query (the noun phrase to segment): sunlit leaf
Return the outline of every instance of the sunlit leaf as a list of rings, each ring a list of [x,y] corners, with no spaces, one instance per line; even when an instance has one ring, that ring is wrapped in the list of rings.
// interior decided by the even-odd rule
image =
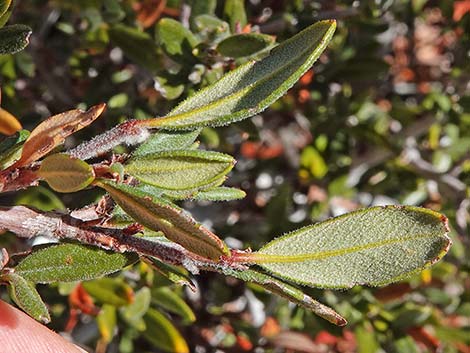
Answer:
[[[20,275],[16,273],[8,273],[1,278],[9,283],[9,290],[10,296],[15,303],[30,316],[39,321],[45,324],[50,322],[50,316],[47,308],[36,289],[33,283],[24,278]]]
[[[443,215],[427,209],[405,206],[386,206],[369,208],[354,212],[306,227],[273,240],[256,253],[251,254],[254,261],[270,272],[282,278],[311,286],[341,288],[349,288],[358,284],[377,286],[400,280],[431,265],[440,259],[449,249],[451,242],[447,235],[448,231],[447,220]]]
[[[185,353],[190,352],[186,342],[179,332],[169,320],[161,313],[154,309],[149,309],[144,318],[146,329],[143,333],[144,338],[158,348],[171,353]]]
[[[193,198],[197,200],[220,201],[226,201],[242,199],[246,196],[246,193],[242,190],[236,188],[228,187],[215,187],[215,188],[204,190],[197,193]]]
[[[172,110],[168,116],[140,122],[144,126],[168,129],[192,129],[203,126],[220,126],[252,116],[262,111],[283,95],[313,64],[324,50],[332,36],[337,22],[329,20],[318,22],[274,48],[269,55],[260,61],[251,61],[228,73],[214,84],[198,92]]]
[[[176,292],[168,287],[161,287],[159,288],[154,288],[152,291],[152,298],[153,302],[162,308],[170,312],[181,316],[183,320],[189,323],[195,321],[196,317],[194,313],[190,307],[186,303]]]
[[[137,255],[130,253],[126,253],[122,254],[103,250],[98,248],[75,244],[57,244],[35,251],[21,261],[15,269],[15,273],[35,283],[51,283],[63,281],[65,282],[92,279],[103,276],[117,271],[133,263],[137,260]]]
[[[228,173],[233,167],[235,160],[230,156],[222,153],[198,150],[178,150],[174,151],[166,151],[133,158],[125,165],[125,171],[143,182],[164,189],[177,190],[196,189],[213,183]]]
[[[159,152],[173,150],[180,150],[189,148],[193,144],[200,133],[200,129],[198,129],[193,131],[183,132],[159,131],[152,135],[133,152],[132,155],[134,157],[138,157]]]
[[[198,42],[199,41],[195,35],[188,29],[183,26],[180,22],[169,18],[162,18],[158,23],[156,27],[156,37],[165,53],[174,60],[181,63],[189,62],[190,63],[195,61],[192,51]]]
[[[239,34],[231,36],[221,41],[217,46],[216,50],[225,56],[230,57],[238,58],[252,55],[259,51],[267,48],[271,45],[274,44],[275,40],[273,36],[263,34],[255,33],[249,33],[245,34]]]
[[[35,128],[31,133],[29,137],[24,144],[21,158],[13,165],[16,167],[24,166],[44,156],[57,146],[63,143],[66,137],[87,126],[93,122],[105,110],[105,104],[99,104],[86,111],[75,109],[53,116],[44,121]]]
[[[183,213],[183,210],[168,202],[155,196],[152,197],[130,186],[102,180],[95,184],[105,189],[122,209],[138,222],[150,229],[156,231],[162,231],[168,239],[178,243],[193,253],[212,259],[216,260],[222,255],[227,255],[229,251],[224,242],[206,228],[196,222],[188,215]]]
[[[31,28],[25,25],[19,24],[14,24],[0,28],[0,55],[5,54],[13,54],[22,50],[29,44],[29,39],[32,32]]]
[[[55,154],[45,158],[42,162],[37,174],[46,181],[52,189],[58,192],[67,193],[78,191],[83,189],[89,185],[94,179],[95,175],[92,167],[84,161],[72,157],[66,154]]]
[[[7,111],[1,108],[0,109],[0,133],[6,135],[11,135],[18,131],[22,129],[21,123],[17,120],[17,118]]]
[[[313,311],[317,315],[336,325],[342,326],[346,325],[347,321],[332,309],[315,300],[298,288],[279,279],[252,268],[239,270],[230,267],[226,267],[219,270],[226,275],[231,276],[244,281],[255,283],[261,286],[265,289],[301,306]]]

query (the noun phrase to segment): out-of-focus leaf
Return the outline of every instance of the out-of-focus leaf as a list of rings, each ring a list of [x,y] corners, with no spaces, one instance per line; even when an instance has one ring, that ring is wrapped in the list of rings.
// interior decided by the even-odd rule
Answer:
[[[422,326],[425,321],[431,316],[432,310],[428,307],[422,306],[418,306],[409,304],[409,305],[404,306],[392,323],[392,326],[398,329],[404,330],[411,327]]]
[[[225,56],[230,57],[238,58],[252,55],[274,44],[275,40],[273,36],[263,34],[255,33],[248,33],[246,34],[239,34],[231,36],[221,41],[217,46],[216,50]]]
[[[146,329],[143,333],[144,338],[158,348],[171,353],[188,353],[189,349],[186,342],[179,332],[165,316],[156,310],[151,308],[147,312],[144,317]]]
[[[58,192],[67,193],[78,191],[83,189],[92,183],[95,177],[94,170],[90,165],[83,161],[62,153],[60,154],[56,154],[46,157],[42,162],[37,174],[47,182],[52,189]]]
[[[328,171],[328,167],[320,153],[312,146],[308,146],[302,151],[301,158],[301,165],[309,170],[309,171],[315,178],[320,179],[324,177]]]
[[[5,54],[13,54],[22,50],[29,44],[29,39],[32,32],[31,28],[25,25],[19,24],[14,24],[0,28],[0,55]]]
[[[9,290],[10,296],[15,303],[30,316],[39,321],[45,324],[50,322],[50,316],[47,308],[36,289],[33,283],[27,280],[17,273],[8,273],[1,278],[9,283]]]
[[[10,6],[11,4],[11,0],[0,0],[0,16],[3,16],[6,12]]]
[[[228,187],[217,187],[210,189],[206,190],[197,192],[193,199],[197,200],[220,201],[226,201],[242,199],[246,196],[246,193],[242,190],[236,188]]]
[[[172,100],[176,99],[181,96],[184,91],[185,85],[181,83],[180,75],[167,72],[163,72],[155,77],[155,88],[164,98],[168,100]]]
[[[77,131],[91,124],[105,109],[106,104],[99,104],[86,111],[76,109],[52,116],[41,123],[32,131],[29,137],[24,144],[21,158],[14,164],[14,168],[26,165],[44,156],[57,146],[64,142],[65,138]]]
[[[147,258],[153,268],[157,271],[163,276],[173,283],[180,285],[187,285],[190,289],[194,291],[196,287],[189,277],[180,269],[162,262],[155,258]]]
[[[156,27],[156,37],[162,48],[167,55],[177,62],[182,63],[193,63],[195,58],[192,53],[193,48],[197,45],[198,41],[197,37],[188,29],[186,28],[179,22],[170,18],[162,18],[158,23]]]
[[[0,108],[0,133],[6,135],[11,135],[22,129],[21,123],[10,113],[4,109]]]
[[[195,315],[191,308],[186,303],[177,293],[168,287],[161,287],[159,288],[154,288],[152,291],[152,298],[153,302],[162,308],[177,315],[181,316],[184,321],[188,323],[194,322],[196,319]]]
[[[106,22],[111,23],[119,22],[120,21],[125,17],[125,13],[122,9],[118,0],[104,0],[103,3],[104,10],[103,12],[103,16]]]
[[[449,249],[451,242],[447,235],[448,231],[447,220],[442,214],[426,209],[408,206],[387,206],[383,207],[374,207],[354,212],[306,227],[278,238],[264,246],[259,252],[252,254],[254,261],[267,270],[280,277],[296,282],[312,286],[338,288],[349,288],[357,284],[363,284],[377,286],[400,280],[437,262]]]
[[[3,28],[8,21],[12,13],[12,9],[10,7],[4,14],[0,16],[0,28]]]
[[[110,343],[114,335],[115,330],[117,325],[116,308],[115,306],[108,304],[104,304],[96,318],[97,325],[102,339],[106,344]]]
[[[88,294],[89,294],[99,302],[116,306],[124,306],[134,302],[134,293],[131,287],[124,281],[118,278],[109,278],[105,277],[81,283]]]
[[[179,150],[186,149],[192,145],[200,133],[200,129],[196,129],[198,130],[183,132],[159,131],[149,138],[132,153],[132,157],[139,157],[158,152],[166,151],[171,150]]]
[[[166,117],[142,121],[143,126],[155,127],[167,129],[192,129],[203,126],[222,126],[252,116],[264,110],[281,96],[310,68],[324,50],[332,36],[337,22],[330,20],[318,22],[274,48],[268,56],[261,60],[248,62],[227,74],[215,83],[195,94],[172,110]]]
[[[216,260],[222,255],[226,255],[230,252],[224,242],[206,228],[196,222],[189,216],[184,214],[181,209],[165,200],[150,196],[134,188],[124,185],[102,180],[95,184],[105,189],[122,209],[138,222],[152,230],[163,232],[167,238],[180,244],[188,250],[204,257]]]
[[[414,340],[409,336],[405,336],[398,339],[394,342],[394,347],[396,352],[399,353],[419,353],[419,351]]]
[[[134,297],[134,301],[130,304],[121,308],[120,313],[123,319],[131,325],[137,328],[143,328],[143,325],[140,324],[144,322],[142,319],[150,306],[151,300],[152,298],[150,289],[147,287],[143,287],[135,293]]]
[[[0,170],[6,169],[20,158],[23,144],[30,134],[28,130],[21,130],[14,135],[7,138],[0,143]]]
[[[117,253],[103,250],[98,248],[75,244],[57,244],[35,251],[20,262],[15,269],[15,273],[27,279],[36,283],[43,283],[66,282],[92,279],[110,274],[119,270],[137,261],[137,255],[132,253]]]
[[[232,33],[236,32],[237,27],[241,29],[247,24],[247,20],[245,8],[244,4],[244,0],[226,0],[225,2],[224,9],[223,14],[224,12],[224,18],[228,20]]]
[[[120,24],[117,24],[110,28],[109,33],[110,38],[113,43],[121,48],[127,57],[133,61],[154,73],[160,68],[160,59],[157,50],[156,44],[150,35],[137,29]]]
[[[165,151],[132,158],[125,166],[125,171],[143,182],[163,189],[178,190],[197,189],[211,184],[225,175],[233,168],[235,161],[231,156],[222,153],[198,150],[177,150],[173,151]]]
[[[217,0],[192,0],[188,3],[191,8],[191,18],[190,16],[191,24],[191,29],[196,29],[196,27],[195,22],[197,18],[202,16],[205,15],[214,15],[217,4]]]
[[[138,22],[145,28],[152,26],[160,17],[167,3],[167,0],[143,0],[145,1],[134,2],[133,7],[136,12],[136,17]]]
[[[358,326],[355,331],[355,335],[358,345],[358,353],[377,353],[379,350],[379,345],[376,338],[373,328],[370,324],[366,325]]]
[[[313,311],[317,315],[336,325],[342,326],[346,325],[347,321],[332,309],[320,303],[312,298],[296,287],[281,280],[252,268],[240,270],[227,267],[219,270],[224,274],[248,282],[252,282],[261,286],[265,289],[287,299],[288,300],[301,306]]]

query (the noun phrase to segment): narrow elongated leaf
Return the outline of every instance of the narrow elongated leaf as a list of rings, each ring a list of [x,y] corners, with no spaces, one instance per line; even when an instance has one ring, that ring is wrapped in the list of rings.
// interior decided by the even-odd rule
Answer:
[[[11,0],[0,0],[0,16],[4,15],[6,11],[7,11],[11,4]]]
[[[110,274],[119,270],[137,261],[138,257],[132,253],[126,253],[122,254],[77,244],[60,244],[47,247],[34,252],[21,261],[15,269],[15,273],[27,279],[36,283],[43,283],[66,282],[92,279]]]
[[[102,339],[106,344],[110,343],[114,335],[117,324],[116,310],[115,306],[108,304],[104,304],[96,318],[97,325]]]
[[[281,280],[252,268],[240,270],[228,267],[219,269],[223,274],[234,277],[243,281],[255,283],[261,286],[265,289],[287,299],[288,300],[301,306],[313,311],[317,315],[336,325],[342,326],[346,325],[347,321],[332,309],[315,300],[296,287]]]
[[[447,220],[442,214],[426,209],[408,206],[386,206],[369,208],[354,212],[306,227],[283,236],[267,244],[258,252],[253,254],[253,261],[279,277],[307,285],[322,287],[347,288],[360,284],[378,286],[400,280],[431,265],[440,259],[449,249],[451,242],[447,235],[448,231]]]
[[[267,48],[274,43],[275,40],[273,36],[263,34],[255,33],[248,33],[244,34],[239,34],[231,36],[221,41],[217,46],[216,50],[225,56],[237,58],[249,56],[257,52]]]
[[[332,20],[318,22],[274,48],[268,56],[257,62],[249,62],[224,76],[214,84],[200,91],[180,104],[165,117],[140,122],[145,126],[167,129],[192,129],[203,126],[220,126],[252,116],[262,111],[284,94],[313,64],[325,49],[333,34],[337,23]]]
[[[125,166],[125,171],[143,182],[163,189],[178,190],[196,189],[213,183],[228,173],[233,167],[235,161],[231,156],[216,152],[212,152],[199,150],[177,150],[175,151],[165,151],[131,159]]]
[[[244,0],[226,0],[225,2],[224,9],[223,14],[224,12],[224,19],[226,18],[230,24],[231,31],[236,33],[237,28],[242,29],[247,23],[246,10],[245,12]]]
[[[195,292],[196,288],[194,284],[187,274],[180,269],[176,267],[167,264],[155,258],[148,257],[147,259],[152,267],[159,273],[171,282],[180,285],[186,285]]]
[[[158,348],[171,353],[188,353],[189,349],[186,342],[179,332],[169,320],[162,314],[153,308],[149,309],[144,318],[146,329],[143,333],[144,338]]]
[[[132,157],[139,157],[158,152],[173,150],[180,150],[189,148],[195,141],[199,134],[201,130],[197,129],[192,131],[184,132],[159,131],[151,136],[132,153]]]
[[[106,104],[99,104],[86,111],[75,109],[53,116],[44,121],[33,130],[24,145],[21,158],[13,166],[18,167],[26,165],[37,160],[47,154],[54,148],[64,142],[65,138],[77,131],[91,124],[105,109]]]
[[[138,222],[150,229],[156,231],[162,231],[168,239],[178,243],[193,253],[212,259],[216,260],[222,255],[227,255],[229,251],[225,243],[214,234],[187,215],[183,213],[183,210],[168,202],[155,196],[152,197],[132,187],[103,180],[96,183],[99,186],[105,189],[122,209]]]
[[[5,54],[13,54],[22,50],[29,44],[29,38],[32,32],[31,28],[27,26],[20,24],[14,24],[0,28],[0,55]]]
[[[196,321],[196,316],[192,310],[180,296],[173,290],[168,287],[160,287],[152,290],[152,294],[153,302],[162,308],[170,312],[178,315],[182,317],[184,321],[188,322],[188,323]]]
[[[9,292],[12,299],[17,305],[29,315],[35,319],[45,324],[50,322],[50,316],[47,308],[36,289],[33,283],[27,280],[21,276],[15,273],[9,273],[1,278],[10,284]]]
[[[228,187],[218,187],[198,192],[193,198],[196,200],[220,201],[226,201],[242,199],[246,196],[246,193],[242,190],[236,188]]]
[[[149,308],[151,301],[151,290],[147,287],[143,287],[135,293],[134,300],[132,303],[120,309],[120,313],[126,322],[130,324],[135,327],[139,327],[143,317]]]
[[[95,176],[93,168],[85,162],[79,159],[74,158],[66,154],[53,154],[43,160],[37,174],[46,181],[52,189],[58,192],[67,193],[78,191],[83,189],[89,185],[94,180]]]
[[[195,47],[199,40],[197,38],[190,30],[186,28],[178,21],[168,18],[162,18],[158,23],[156,27],[156,37],[165,53],[174,60],[181,63],[190,63],[196,61],[192,53],[192,49]]]

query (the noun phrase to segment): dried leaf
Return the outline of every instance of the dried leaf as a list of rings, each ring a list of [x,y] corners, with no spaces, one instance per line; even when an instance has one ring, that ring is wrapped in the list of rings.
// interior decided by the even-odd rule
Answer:
[[[39,124],[31,133],[29,137],[24,144],[21,158],[14,165],[14,167],[20,167],[31,163],[39,159],[48,153],[57,146],[63,143],[66,137],[87,126],[93,122],[104,110],[106,105],[103,103],[92,107],[88,110],[84,111],[77,109],[71,110],[51,117]]]
[[[17,120],[17,118],[7,111],[1,108],[0,109],[0,133],[6,135],[11,135],[18,131],[22,129],[21,123]]]

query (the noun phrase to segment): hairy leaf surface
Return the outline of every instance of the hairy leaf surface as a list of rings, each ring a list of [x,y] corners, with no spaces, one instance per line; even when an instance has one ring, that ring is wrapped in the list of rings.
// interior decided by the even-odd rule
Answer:
[[[259,61],[251,61],[237,68],[224,76],[214,84],[200,91],[180,104],[166,117],[142,121],[142,125],[150,127],[158,127],[164,129],[192,129],[203,126],[220,126],[252,116],[264,110],[286,92],[313,64],[325,49],[336,28],[336,22],[331,20],[318,22],[274,48],[268,56]]]
[[[213,183],[228,173],[233,167],[235,160],[230,156],[222,153],[197,150],[177,150],[175,151],[165,151],[131,159],[125,166],[125,171],[143,182],[161,188],[173,190],[179,190],[196,189]]]
[[[267,270],[280,277],[296,282],[312,286],[338,288],[347,288],[361,284],[376,286],[383,285],[400,280],[438,261],[447,251],[451,243],[447,235],[448,231],[447,220],[443,215],[427,209],[408,206],[385,206],[360,210],[303,228],[276,239],[266,245],[253,255],[254,261]]]
[[[66,282],[92,279],[110,274],[119,270],[137,261],[138,257],[132,253],[126,253],[122,254],[103,250],[98,248],[75,244],[59,244],[35,251],[30,255],[23,259],[15,268],[15,273],[35,283],[43,283]]]
[[[13,54],[18,52],[24,49],[29,43],[29,39],[32,32],[31,28],[25,25],[19,24],[14,24],[0,28],[0,55],[7,54]]]
[[[224,242],[219,238],[188,215],[183,213],[183,210],[167,201],[156,196],[151,197],[145,193],[127,185],[119,184],[103,180],[96,183],[97,185],[105,189],[122,209],[138,222],[150,229],[156,231],[162,231],[168,239],[180,244],[190,251],[204,257],[216,260],[222,255],[227,255],[229,251]]]

